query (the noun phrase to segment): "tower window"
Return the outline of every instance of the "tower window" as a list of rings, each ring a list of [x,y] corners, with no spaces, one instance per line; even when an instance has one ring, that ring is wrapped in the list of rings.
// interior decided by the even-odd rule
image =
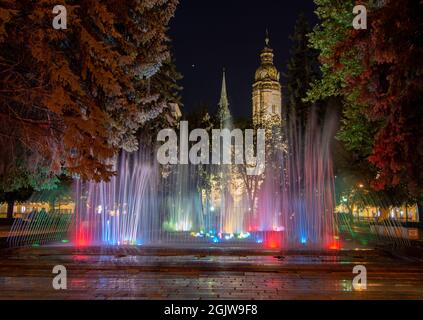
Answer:
[[[272,113],[274,113],[275,115],[276,111],[276,106],[274,105],[272,105]]]

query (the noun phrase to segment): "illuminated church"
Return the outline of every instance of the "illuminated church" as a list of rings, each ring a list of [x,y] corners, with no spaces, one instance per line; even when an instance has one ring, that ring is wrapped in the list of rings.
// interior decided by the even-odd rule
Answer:
[[[261,63],[255,73],[254,82],[252,88],[252,105],[253,123],[255,127],[267,127],[268,124],[282,121],[282,96],[280,80],[280,74],[274,64],[274,54],[273,50],[270,46],[270,41],[267,33],[265,41],[265,46],[260,55]],[[221,95],[219,105],[218,114],[221,127],[224,127],[230,118],[230,114],[225,75],[225,70],[223,75]]]
[[[266,171],[272,167],[272,156],[278,149],[278,144],[282,121],[282,97],[280,79],[280,74],[274,64],[274,54],[270,44],[268,35],[266,35],[265,46],[260,55],[260,65],[256,71],[252,88],[252,117],[253,129],[266,129],[266,169],[264,176],[258,176],[253,178],[245,176],[245,172],[237,166],[220,166],[214,183],[212,183],[211,202],[213,206],[219,213],[219,221],[220,229],[230,234],[242,233],[243,230],[248,230],[248,226],[254,224],[256,209],[261,205],[258,201],[258,195],[263,186],[266,187],[266,181],[271,180],[280,175],[276,171]],[[232,119],[229,106],[228,93],[224,69],[223,74],[221,94],[218,106],[218,116],[220,128],[232,129]],[[273,215],[273,205],[266,204],[266,212],[270,216],[262,218],[262,226],[272,230],[278,227]],[[270,176],[269,180],[264,177]]]
[[[263,125],[265,122],[275,118],[282,119],[282,97],[280,79],[280,73],[274,65],[274,55],[273,50],[269,45],[269,38],[267,34],[265,42],[265,47],[260,54],[261,64],[255,74],[255,80],[253,85],[252,102],[254,124],[258,126]]]

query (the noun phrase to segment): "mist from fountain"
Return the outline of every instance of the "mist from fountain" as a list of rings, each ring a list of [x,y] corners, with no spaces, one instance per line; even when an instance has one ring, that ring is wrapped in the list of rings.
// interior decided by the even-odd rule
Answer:
[[[328,114],[322,126],[319,122],[316,112],[311,112],[307,124],[306,129],[302,131],[297,125],[296,121],[292,121],[289,125],[288,143],[288,153],[284,167],[286,171],[284,178],[282,197],[282,223],[285,227],[284,242],[289,246],[301,245],[311,248],[323,248],[336,249],[340,247],[334,213],[335,207],[335,193],[331,143],[334,138],[336,123],[336,118]]]
[[[161,227],[160,222],[159,200],[158,193],[159,174],[158,166],[153,159],[151,150],[142,149],[138,152],[130,154],[123,151],[114,162],[117,173],[109,182],[96,183],[92,182],[84,182],[78,179],[75,180],[75,221],[73,231],[73,238],[76,245],[80,246],[96,244],[117,245],[139,245],[159,239]]]
[[[316,114],[312,113],[305,130],[301,131],[293,120],[287,127],[285,151],[273,154],[267,165],[264,180],[260,183],[255,207],[252,208],[245,189],[240,184],[242,180],[231,165],[212,165],[208,166],[182,165],[171,166],[169,175],[163,177],[155,161],[153,149],[146,146],[134,154],[122,153],[116,163],[117,175],[109,182],[96,183],[76,181],[76,206],[74,238],[77,245],[98,243],[116,245],[197,243],[200,237],[203,242],[218,243],[226,241],[241,240],[248,243],[258,243],[270,248],[299,248],[316,249],[339,248],[334,213],[334,187],[331,152],[331,142],[334,132],[334,120],[329,118],[323,127],[319,125]],[[204,181],[209,181],[209,187],[204,187]]]
[[[273,249],[339,249],[340,245],[337,235],[337,226],[334,215],[334,183],[331,144],[335,130],[335,119],[330,117],[320,124],[315,113],[311,113],[305,130],[298,129],[296,121],[291,121],[286,127],[283,152],[269,152],[264,179],[258,176],[256,199],[252,199],[244,184],[243,176],[239,174],[239,165],[211,165],[207,166],[177,165],[166,168],[160,167],[156,159],[155,148],[143,143],[139,151],[132,153],[123,152],[113,161],[117,174],[108,182],[84,182],[76,178],[74,184],[75,212],[72,223],[67,223],[75,246],[102,245],[195,245],[199,243],[210,245],[218,245],[226,243],[257,245]],[[32,224],[18,223],[13,227],[20,234],[26,233]],[[37,233],[43,234],[42,226],[55,224],[37,224]],[[10,242],[16,241],[15,236],[11,236]]]

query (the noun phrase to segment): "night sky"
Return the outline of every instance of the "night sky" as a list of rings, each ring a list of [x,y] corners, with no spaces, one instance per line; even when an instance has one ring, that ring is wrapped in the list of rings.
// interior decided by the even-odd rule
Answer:
[[[180,84],[184,87],[182,94],[184,103],[183,112],[188,113],[193,111],[201,104],[207,104],[212,112],[216,110],[220,95],[222,69],[226,67],[227,84],[231,111],[235,117],[251,117],[251,89],[255,71],[259,64],[259,53],[264,48],[265,29],[269,29],[271,45],[275,52],[275,66],[283,73],[288,58],[291,44],[289,37],[294,29],[295,22],[300,12],[304,12],[311,22],[315,23],[314,8],[313,0],[297,0],[293,1],[267,0],[181,0],[180,4],[175,17],[170,24],[170,36],[172,40],[173,51],[178,71],[182,73],[184,77]]]

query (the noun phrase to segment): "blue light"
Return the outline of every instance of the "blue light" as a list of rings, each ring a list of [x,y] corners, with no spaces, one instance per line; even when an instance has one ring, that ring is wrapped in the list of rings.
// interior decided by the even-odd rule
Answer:
[[[262,239],[258,239],[257,238],[256,243],[261,244],[263,243],[263,240]]]
[[[304,237],[302,237],[301,240],[301,244],[306,244],[307,243],[307,239]]]
[[[234,238],[234,234],[228,234],[227,235],[226,234],[224,238],[226,239],[224,240],[230,240]]]
[[[219,241],[219,240],[216,236],[214,239],[213,237],[213,242],[216,243],[220,242]]]

